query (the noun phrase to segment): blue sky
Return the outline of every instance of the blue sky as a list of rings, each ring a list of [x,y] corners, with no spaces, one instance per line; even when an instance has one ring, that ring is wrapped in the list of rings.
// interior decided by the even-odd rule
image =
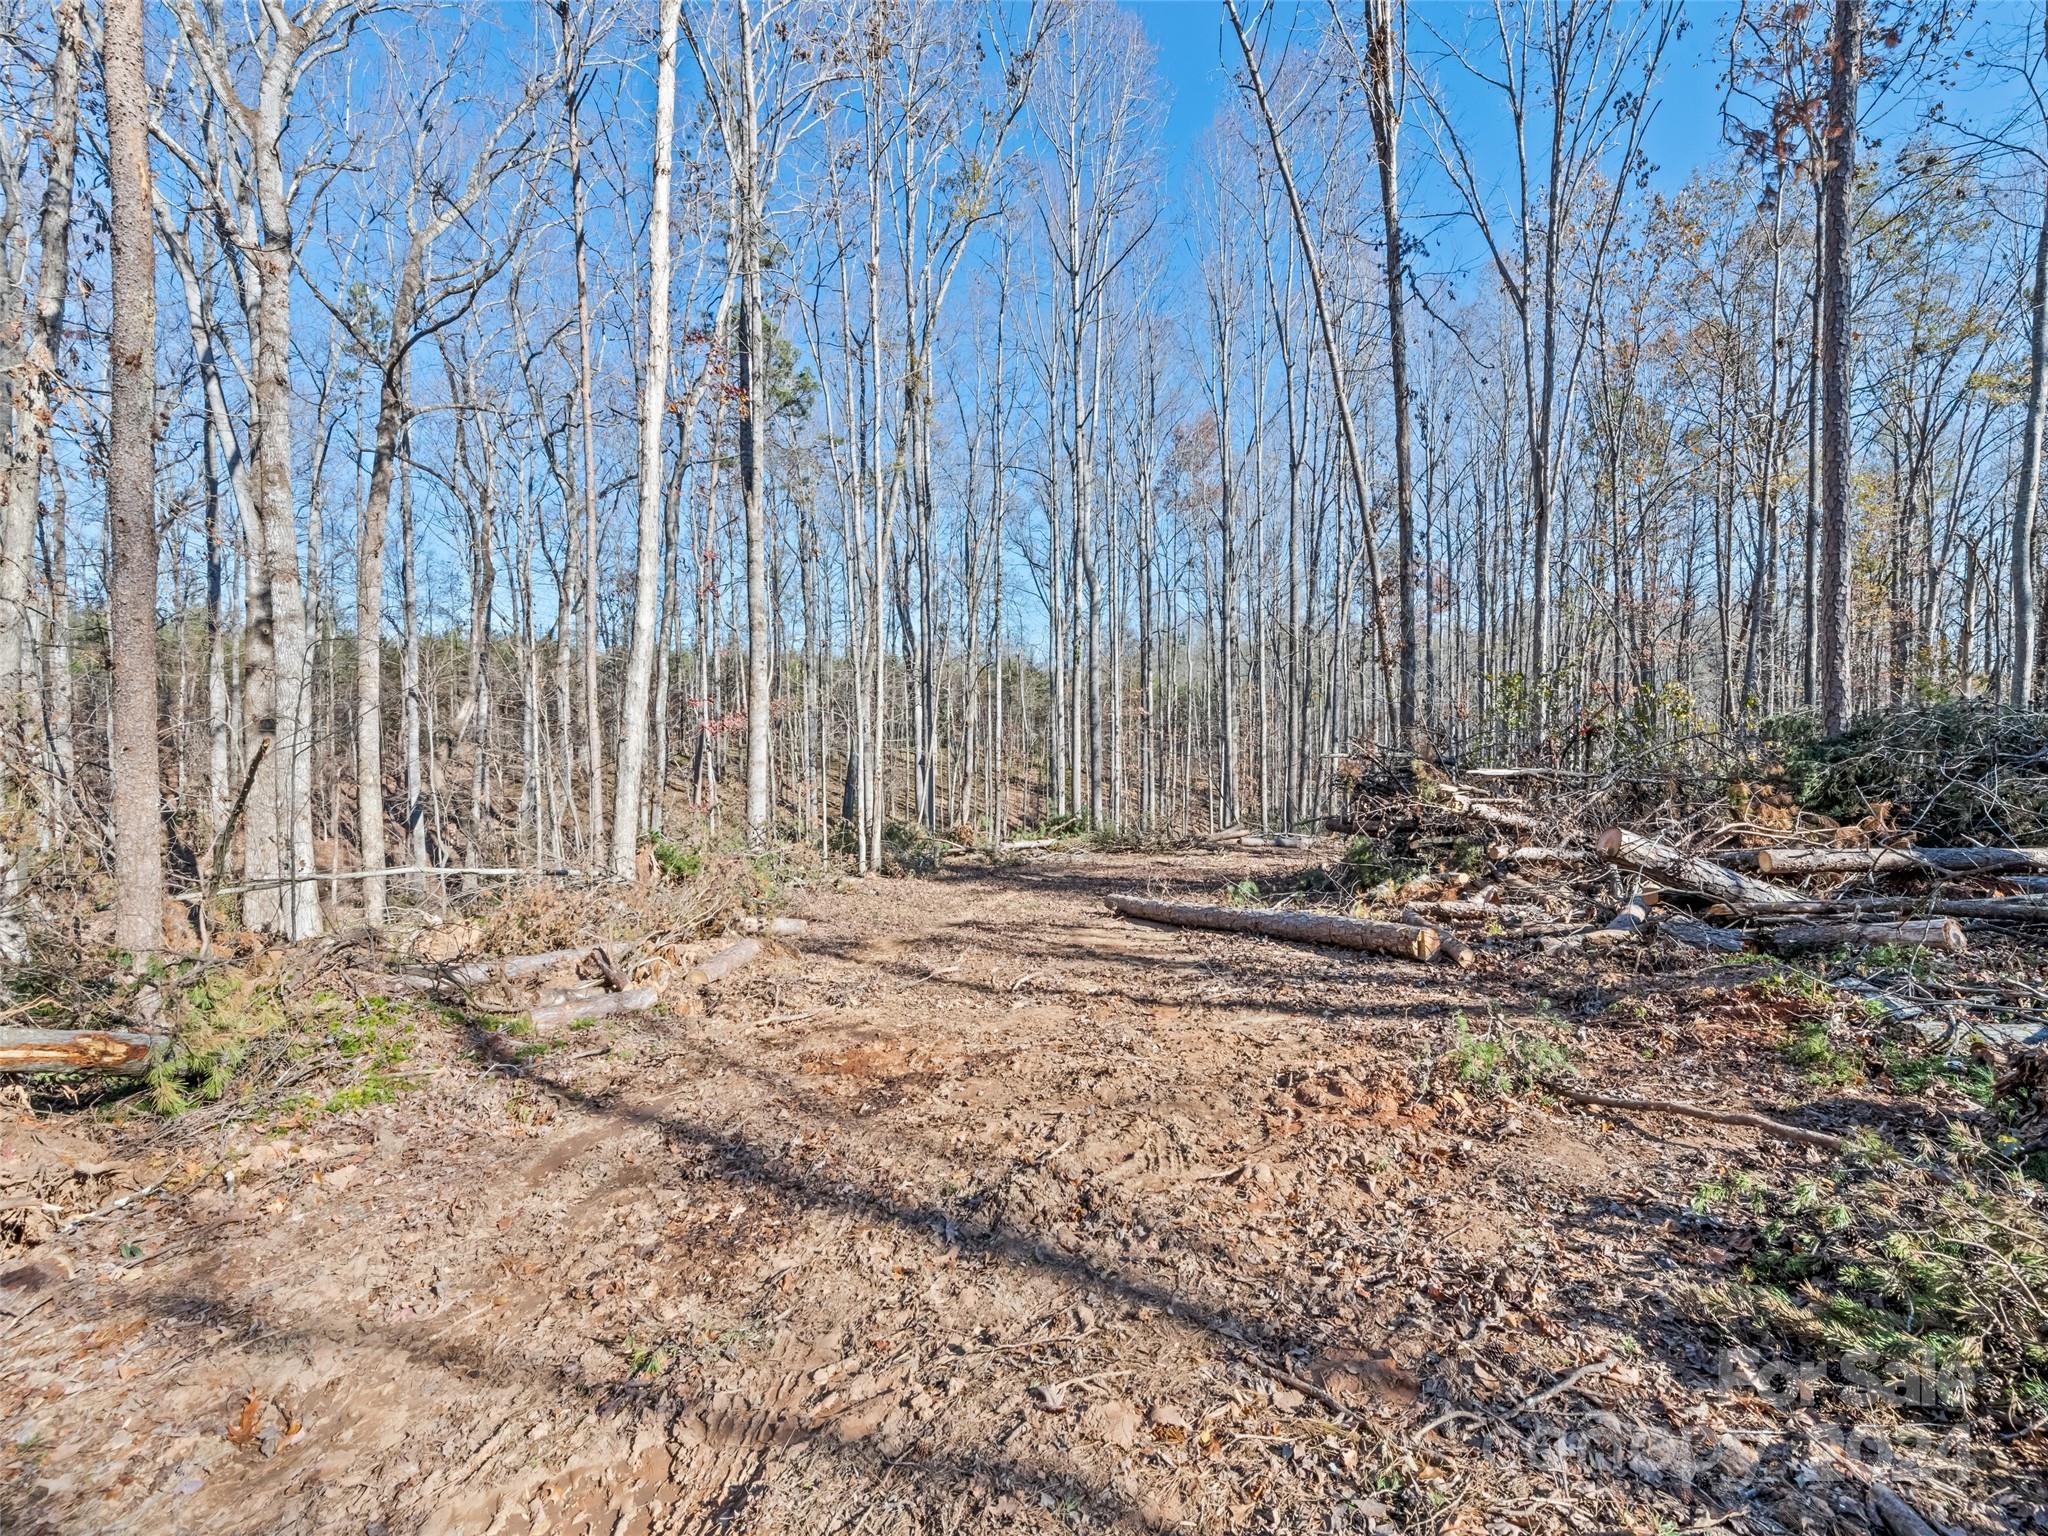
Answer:
[[[1171,95],[1165,138],[1171,172],[1178,182],[1200,137],[1231,90],[1240,59],[1220,0],[1139,0],[1133,7],[1158,51],[1159,70]],[[1685,6],[1686,32],[1672,44],[1660,81],[1648,143],[1660,186],[1676,185],[1700,165],[1721,157],[1720,84],[1727,19],[1735,7],[1718,3],[1693,3]],[[1448,4],[1417,4],[1411,8],[1411,35],[1418,54],[1428,45],[1428,25],[1457,36],[1473,7]],[[1305,46],[1326,14],[1324,5],[1281,5],[1267,38],[1277,47],[1291,24]],[[1242,0],[1248,23],[1257,10],[1257,0]]]
[[[1646,140],[1658,191],[1674,191],[1698,168],[1721,161],[1729,154],[1721,119],[1728,25],[1738,7],[1730,0],[1690,0],[1682,6],[1683,31],[1669,46],[1653,95],[1655,110]],[[1201,136],[1230,90],[1240,63],[1221,0],[1135,0],[1133,7],[1158,51],[1159,68],[1171,98],[1164,134],[1170,173],[1177,184]],[[2005,119],[2022,101],[2012,78],[1996,73],[1998,48],[2010,45],[2017,24],[2036,14],[2038,0],[1988,0],[1976,8],[1966,28],[1976,63],[1959,74],[1949,100],[1950,114],[1988,127]],[[1458,37],[1470,22],[1491,27],[1491,7],[1436,0],[1410,0],[1410,47],[1420,60],[1432,48],[1431,30]],[[1918,121],[1925,94],[1872,98],[1865,92],[1866,131],[1887,139]],[[1268,46],[1277,46],[1291,26],[1305,44],[1327,16],[1327,0],[1276,0]],[[1262,0],[1239,0],[1248,23],[1263,13]],[[1422,174],[1418,145],[1408,148],[1409,164]],[[1339,0],[1355,13],[1357,0]],[[1483,129],[1476,148],[1486,151]],[[1469,82],[1453,97],[1469,95]]]

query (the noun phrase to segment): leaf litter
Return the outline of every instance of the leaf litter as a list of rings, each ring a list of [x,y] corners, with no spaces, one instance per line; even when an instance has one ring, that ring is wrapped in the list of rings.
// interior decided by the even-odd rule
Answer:
[[[1797,1293],[1799,1246],[1833,1218],[1814,1207],[1784,1229],[1750,1192],[1863,1186],[1819,1151],[1737,1128],[1566,1107],[1533,1080],[1558,1070],[1614,1093],[1814,1109],[1839,1131],[1880,1123],[1905,1148],[1916,1107],[1863,1077],[1824,1089],[1782,1047],[1791,1008],[1709,969],[1596,977],[1547,959],[1456,974],[1377,957],[1129,924],[1103,945],[1102,893],[1126,887],[1212,896],[1271,864],[1233,849],[1188,854],[1074,855],[813,891],[809,932],[683,1018],[665,1010],[602,1021],[574,1054],[440,1022],[419,1027],[413,1092],[306,1120],[208,1122],[208,1155],[106,1124],[63,1144],[84,1179],[39,1173],[25,1188],[55,1211],[13,1226],[0,1268],[0,1526],[19,1531],[1453,1531],[1682,1530],[2043,1529],[2044,1448],[2022,1395],[1995,1421],[1952,1399],[1909,1400],[1883,1362],[1828,1343],[1828,1296]],[[1704,1302],[1776,1282],[1813,1325],[1795,1336]],[[155,1191],[97,1222],[64,1226],[118,1189]],[[1854,1209],[1857,1241],[1887,1253],[1878,1203]],[[1973,1203],[1981,1223],[2025,1214]]]

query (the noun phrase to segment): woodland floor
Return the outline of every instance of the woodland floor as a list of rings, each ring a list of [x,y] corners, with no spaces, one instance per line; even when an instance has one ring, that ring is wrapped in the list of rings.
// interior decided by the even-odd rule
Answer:
[[[1488,961],[1472,973],[1116,920],[1098,898],[1117,888],[1203,893],[1286,861],[1243,853],[1049,856],[996,868],[960,859],[932,878],[849,881],[796,902],[809,933],[714,993],[707,1017],[607,1021],[527,1060],[452,1021],[425,1026],[415,1092],[292,1127],[222,1125],[203,1142],[15,1117],[0,1152],[119,1159],[126,1187],[167,1187],[41,1245],[0,1324],[0,1531],[674,1534],[678,1532],[1830,1530],[1864,1530],[1868,1477],[1841,1465],[1829,1413],[1730,1378],[1680,1293],[1731,1259],[1691,1196],[1728,1167],[1794,1169],[1821,1154],[1696,1121],[1600,1115],[1461,1088],[1442,1068],[1458,1030],[1540,1025],[1569,1044],[1583,1077],[1611,1091],[1745,1105],[1823,1126],[1913,1112],[1815,1092],[1784,1065],[1767,1024],[1718,1002],[1728,977],[1632,975],[1629,961]],[[1925,1511],[1975,1531],[2042,1524],[2040,1468],[1940,1433],[1884,1452],[1881,1475]]]

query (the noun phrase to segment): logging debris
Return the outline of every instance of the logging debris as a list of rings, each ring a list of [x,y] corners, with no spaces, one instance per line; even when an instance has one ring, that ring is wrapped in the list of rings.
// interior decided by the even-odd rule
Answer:
[[[1349,766],[1350,809],[1331,824],[1354,835],[1338,874],[1321,884],[1353,899],[1356,916],[1384,910],[1406,922],[1431,924],[1468,954],[1540,939],[1548,947],[1618,952],[1662,940],[1709,955],[1759,950],[1782,955],[1898,950],[1964,953],[1971,934],[2028,934],[2048,924],[2048,846],[1918,846],[1890,829],[1890,805],[1849,827],[1806,813],[1785,793],[1742,784],[1715,797],[1673,777],[1660,799],[1646,798],[1640,781],[1618,778],[1608,784],[1533,766],[1453,771],[1424,761],[1368,758]]]
[[[1112,894],[1104,899],[1111,910],[1121,915],[1169,925],[1242,933],[1393,955],[1420,961],[1434,960],[1443,942],[1439,930],[1416,924],[1358,919],[1316,912],[1258,908],[1239,908],[1163,901],[1132,894]]]
[[[125,1030],[61,1030],[0,1026],[0,1073],[32,1074],[58,1072],[97,1071],[125,1077],[141,1077],[162,1054],[169,1042],[165,1035]]]

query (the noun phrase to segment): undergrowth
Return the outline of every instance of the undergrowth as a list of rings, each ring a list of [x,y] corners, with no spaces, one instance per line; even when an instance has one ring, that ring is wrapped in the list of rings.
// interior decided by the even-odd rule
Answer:
[[[889,875],[929,875],[939,870],[947,844],[916,822],[890,821],[883,828],[882,873]]]
[[[1833,739],[1821,735],[1812,716],[1797,716],[1766,722],[1764,736],[1779,754],[1783,781],[1794,798],[1809,811],[1843,822],[1870,824],[1874,830],[1915,832],[1923,843],[2027,844],[2048,837],[2048,714],[2007,708],[1979,701],[1892,708],[1866,715]]]
[[[163,1015],[173,1044],[148,1072],[144,1087],[147,1104],[158,1114],[170,1117],[225,1098],[258,1044],[279,1032],[288,1022],[276,982],[241,969],[222,968],[203,971],[196,980],[175,990]]]
[[[1968,1059],[1908,1042],[1886,1041],[1879,1046],[1878,1064],[1883,1076],[1895,1093],[1906,1095],[1918,1094],[1938,1085],[1949,1085],[1985,1109],[1993,1106],[1995,1071],[1987,1061]]]
[[[1568,1071],[1572,1059],[1566,1047],[1536,1031],[1489,1019],[1483,1030],[1475,1031],[1468,1016],[1461,1010],[1453,1015],[1454,1038],[1443,1059],[1460,1085],[1483,1094],[1504,1095],[1528,1091]]]
[[[1837,1046],[1830,1029],[1830,1021],[1825,1014],[1814,1014],[1793,1022],[1781,1052],[1787,1063],[1800,1071],[1813,1086],[1825,1088],[1846,1087],[1861,1080],[1864,1074],[1860,1055]]]
[[[2035,1417],[2048,1411],[2048,1234],[2041,1187],[1996,1164],[1987,1148],[1958,1127],[1946,1167],[1864,1152],[1844,1157],[1823,1173],[1779,1179],[1739,1173],[1701,1187],[1694,1208],[1736,1227],[1743,1252],[1735,1278],[1686,1293],[1705,1319],[1735,1339],[1788,1350],[1849,1386],[1877,1384],[1903,1406],[1969,1416]]]

